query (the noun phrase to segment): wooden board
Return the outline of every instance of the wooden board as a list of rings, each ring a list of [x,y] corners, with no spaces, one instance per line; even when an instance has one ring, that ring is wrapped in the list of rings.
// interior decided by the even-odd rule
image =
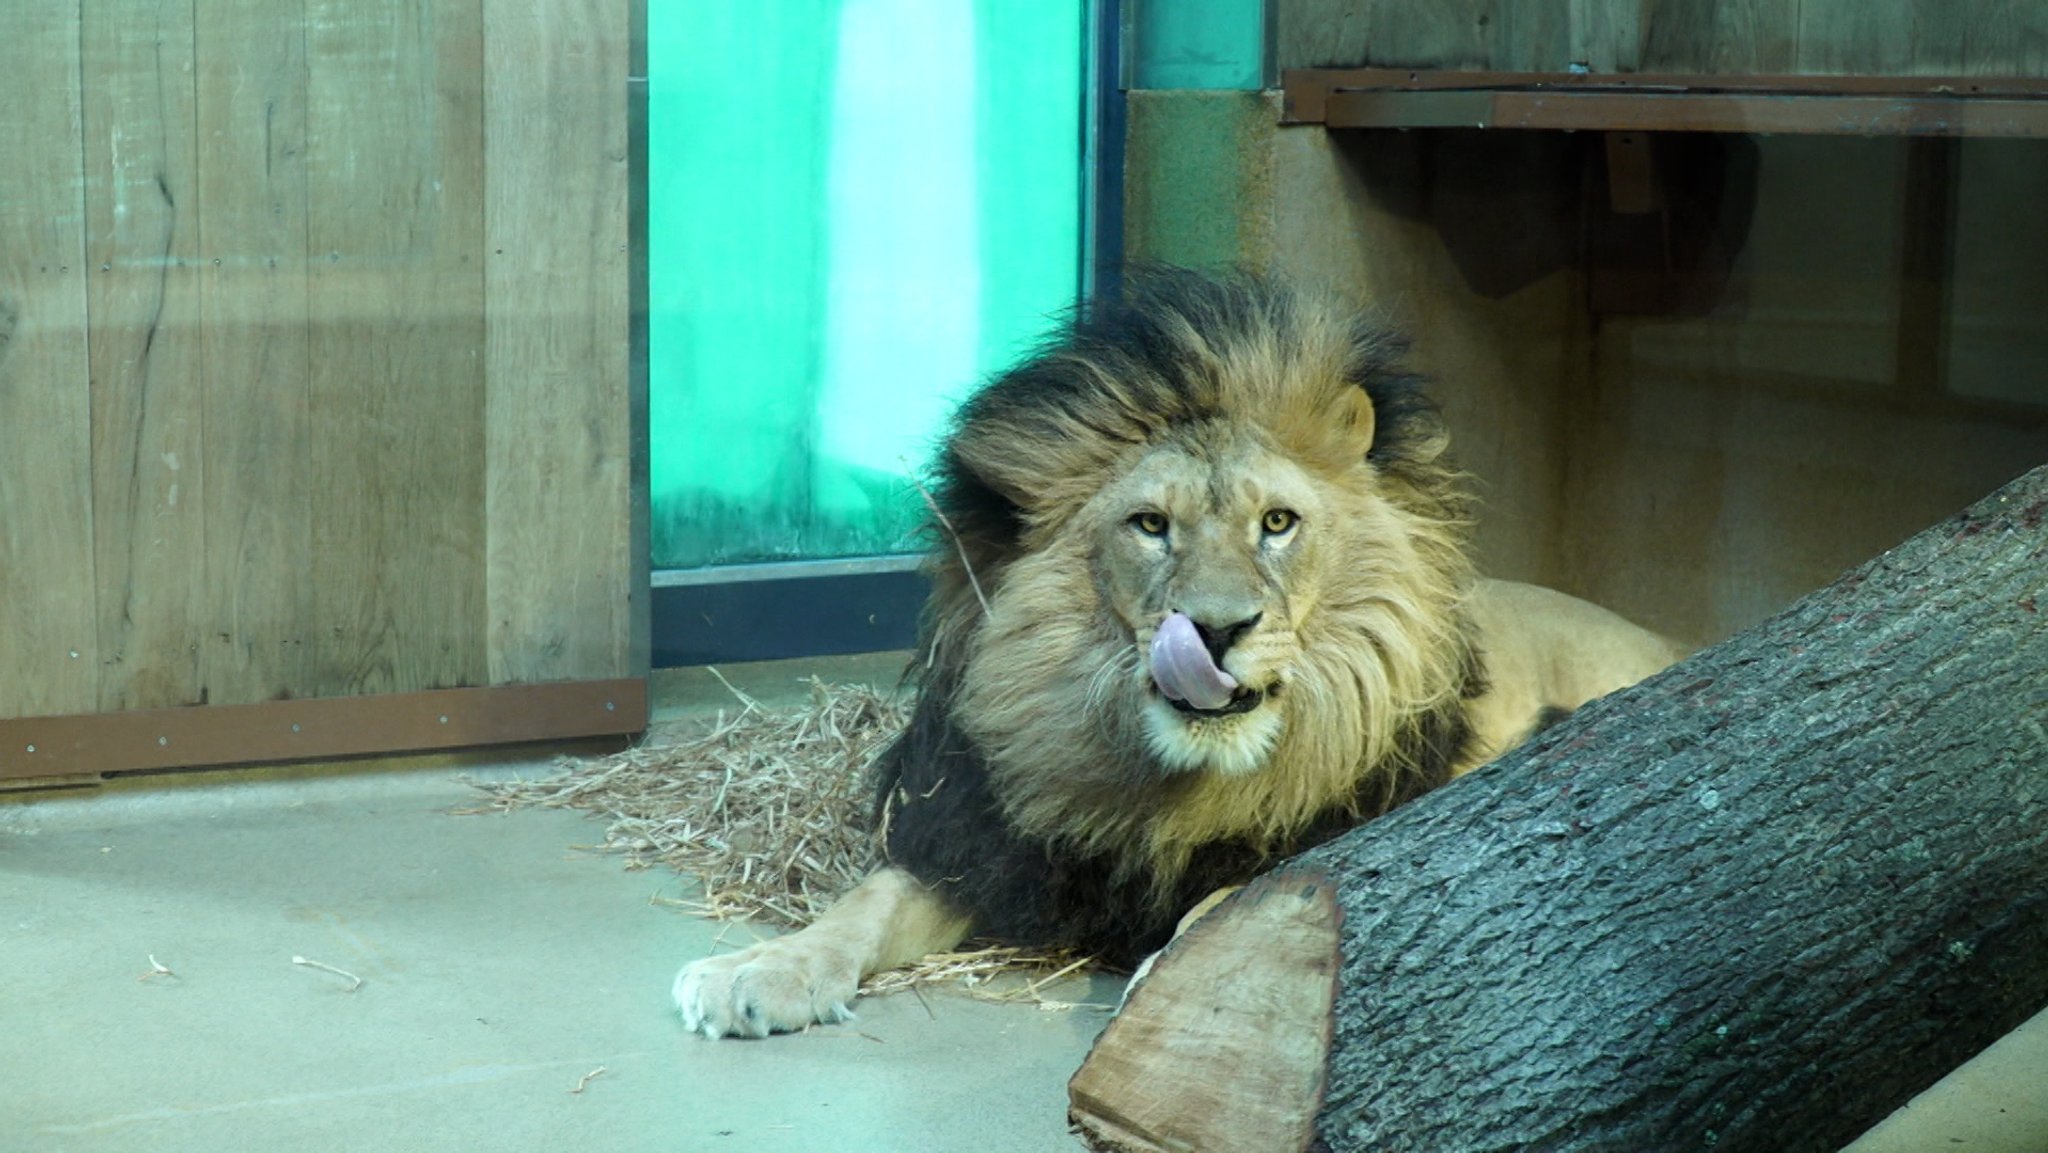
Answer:
[[[636,424],[630,391],[627,110],[629,28],[609,0],[521,3],[487,0],[67,0],[0,11],[0,101],[17,110],[0,132],[0,521],[0,718],[103,717],[115,727],[167,707],[249,705],[374,693],[382,698],[498,682],[612,681],[644,669],[635,539]],[[498,306],[487,317],[486,211],[500,260],[489,270]],[[318,752],[361,753],[381,739],[368,732]]]
[[[1324,122],[1331,127],[1390,128],[1480,128],[1540,130],[1655,131],[1867,136],[2048,138],[2048,100],[2017,100],[1696,93],[1472,90],[1337,92],[1327,98]]]
[[[502,686],[190,708],[129,710],[121,713],[0,720],[0,784],[44,784],[110,774],[206,766],[280,762],[636,733],[646,726],[646,680],[624,678],[559,684]]]
[[[2048,9],[2030,0],[1803,0],[1790,14],[1777,4],[1771,22],[1792,28],[1798,71],[1910,75],[1953,73],[1980,76],[2048,77]]]
[[[489,674],[493,682],[548,680],[619,674],[627,668],[631,617],[630,589],[628,302],[627,29],[614,0],[561,0],[541,6],[510,0],[486,0],[483,15],[493,60],[485,91],[485,138],[489,159],[486,220],[488,421],[487,427]]]
[[[1479,0],[1279,0],[1276,57],[1280,68],[1372,66],[1435,69],[1564,71],[1577,64],[1597,73],[1673,71],[1727,74],[1786,72],[1880,75],[2048,76],[2048,8],[2021,0],[1808,0],[1796,5],[1754,0]]]
[[[307,81],[303,5],[267,0],[197,0],[195,34],[201,231],[209,249],[201,265],[204,337],[205,629],[200,637],[203,686],[213,704],[251,703],[304,691],[314,622],[309,574],[316,568],[308,460],[310,456],[306,145]]]
[[[84,711],[95,707],[98,663],[93,568],[84,211],[78,13],[75,5],[37,3],[0,5],[0,9],[0,149],[0,331],[0,507],[0,717]]]
[[[95,566],[100,667],[97,697],[100,710],[189,705],[204,700],[198,639],[204,631],[204,455],[200,312],[198,188],[194,108],[192,7],[145,0],[114,0],[82,6],[83,107]]]
[[[310,491],[315,554],[309,572],[314,624],[304,691],[319,696],[484,683],[484,473],[482,36],[480,0],[309,0],[305,7],[308,86],[307,190],[310,261]]]
[[[1400,69],[1307,69],[1283,73],[1283,122],[1350,128],[1487,128],[1618,131],[1691,131],[1801,135],[2041,137],[2048,134],[2048,79],[1981,80],[1965,76],[1909,77],[1827,77],[1784,74],[1731,77],[1697,73],[1602,75],[1538,72],[1427,71]]]

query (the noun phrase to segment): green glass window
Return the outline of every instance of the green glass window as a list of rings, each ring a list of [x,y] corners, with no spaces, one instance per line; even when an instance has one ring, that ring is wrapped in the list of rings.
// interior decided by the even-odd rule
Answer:
[[[921,500],[914,485],[953,402],[978,380],[1016,359],[1078,295],[1080,263],[1084,0],[659,0],[648,7],[649,416],[652,562],[657,569],[915,551]]]

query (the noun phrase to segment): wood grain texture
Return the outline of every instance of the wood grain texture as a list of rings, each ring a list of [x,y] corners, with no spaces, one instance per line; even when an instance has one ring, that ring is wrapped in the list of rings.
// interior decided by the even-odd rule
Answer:
[[[1483,128],[1487,129],[1755,133],[1796,135],[2028,138],[2048,137],[2048,100],[1918,99],[1892,97],[1608,91],[1575,88],[1538,91],[1337,91],[1322,99],[1323,119],[1332,128]]]
[[[1916,70],[1912,65],[1920,47],[1914,18],[1918,0],[1802,0],[1795,10],[1780,17],[1791,24],[1789,30],[1797,46],[1797,70],[1826,73],[1909,74]],[[1969,8],[1968,2],[1951,7]]]
[[[7,4],[0,11],[0,196],[0,717],[89,710],[95,706],[98,662],[93,568],[83,166],[78,7],[68,4]]]
[[[1641,52],[1643,42],[1642,5],[1619,7],[1606,0],[1566,0],[1567,48],[1563,68],[1579,63],[1594,72],[1628,71]],[[1560,66],[1553,59],[1539,66],[1553,69]]]
[[[1312,1138],[1336,989],[1340,921],[1332,888],[1320,879],[1293,874],[1261,878],[1200,919],[1166,951],[1097,1041],[1069,1085],[1070,1117],[1092,1149],[1122,1153],[1163,1153],[1167,1150],[1209,1149],[1259,1153],[1302,1150]]]
[[[199,637],[203,686],[215,704],[252,703],[305,692],[313,617],[310,574],[315,568],[310,476],[306,141],[307,72],[303,0],[198,0],[195,27],[200,229],[207,253],[200,266],[204,325],[205,627]]]
[[[310,256],[310,478],[314,531],[312,660],[302,690],[321,695],[474,685],[485,681],[484,480],[482,33],[480,0],[307,0],[305,32],[308,58],[308,221]]]
[[[1802,0],[1797,12],[1796,33],[1802,69],[1878,72],[1894,74],[1953,74],[1991,77],[2048,75],[2048,10],[2034,0]]]
[[[204,470],[193,10],[190,0],[103,0],[82,6],[83,101],[95,564],[100,665],[97,706],[104,710],[189,705],[203,700],[198,639],[204,630]]]
[[[626,87],[630,48],[621,6],[613,0],[559,0],[539,5],[511,0],[485,0],[485,26],[492,59],[484,98],[489,180],[486,215],[488,416],[487,439],[489,674],[494,683],[625,675],[631,638],[630,472]]]
[[[69,0],[0,10],[0,237],[0,718],[145,714],[169,707],[441,689],[488,681],[617,678],[632,653],[632,399],[628,391],[626,80],[630,47],[623,14],[600,0],[490,1],[504,40],[491,58],[483,0]],[[491,271],[501,308],[486,322],[486,204],[505,259]],[[486,98],[492,101],[498,170],[487,189]],[[488,592],[494,564],[501,615],[494,634]]]
[[[648,683],[639,677],[557,684],[500,686],[169,709],[139,709],[116,713],[0,720],[0,784],[90,780],[104,774],[410,752],[633,733],[645,728]]]
[[[1638,7],[1629,14],[1639,21],[1633,39],[1606,70],[1595,64],[1593,70],[1696,72],[1710,74],[1767,74],[1797,71],[1797,35],[1784,5],[1773,0],[1668,0]],[[1584,18],[1597,21],[1597,12],[1589,11]]]
[[[1757,628],[1582,711],[1517,752],[1292,864],[1334,880],[1344,914],[1344,960],[1321,1136],[1333,1149],[1713,1149],[1832,1152],[2048,1003],[2047,792],[2040,770],[2048,732],[2048,468],[2042,468],[1872,561]]]
[[[1394,68],[1564,71],[1574,63],[1598,72],[1672,71],[1738,74],[1778,72],[1881,75],[2048,76],[2048,8],[2028,0],[1807,0],[1795,5],[1748,0],[1280,0],[1276,52],[1280,68],[1380,66]]]
[[[1380,0],[1376,2],[1302,0],[1281,8],[1278,30],[1281,67],[1355,66],[1366,45],[1373,64],[1390,67],[1483,68],[1496,61],[1503,68],[1561,69],[1572,45],[1574,5],[1564,0],[1452,0]]]

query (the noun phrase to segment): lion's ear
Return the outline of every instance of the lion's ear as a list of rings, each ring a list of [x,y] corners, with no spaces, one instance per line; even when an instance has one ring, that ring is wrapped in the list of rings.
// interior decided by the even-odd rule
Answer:
[[[1373,445],[1378,424],[1374,404],[1364,388],[1349,382],[1339,382],[1324,393],[1319,403],[1301,405],[1274,422],[1280,438],[1294,456],[1323,469],[1340,472],[1361,463]]]
[[[1337,448],[1341,460],[1347,464],[1362,460],[1372,447],[1377,429],[1376,411],[1368,391],[1360,385],[1342,388],[1331,407],[1328,417],[1330,432],[1339,442]]]

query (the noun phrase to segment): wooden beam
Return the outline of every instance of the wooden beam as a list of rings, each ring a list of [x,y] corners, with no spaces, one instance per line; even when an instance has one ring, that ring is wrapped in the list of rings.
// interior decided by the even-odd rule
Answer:
[[[1752,77],[1445,72],[1370,69],[1289,71],[1284,78],[1283,123],[1322,123],[1331,128],[1500,128],[1554,130],[1695,131],[1810,135],[2048,137],[2048,81],[1947,77],[1756,76]]]
[[[417,692],[0,720],[0,783],[130,772],[334,758],[636,733],[645,728],[647,712],[646,680],[629,679],[433,690]]]

